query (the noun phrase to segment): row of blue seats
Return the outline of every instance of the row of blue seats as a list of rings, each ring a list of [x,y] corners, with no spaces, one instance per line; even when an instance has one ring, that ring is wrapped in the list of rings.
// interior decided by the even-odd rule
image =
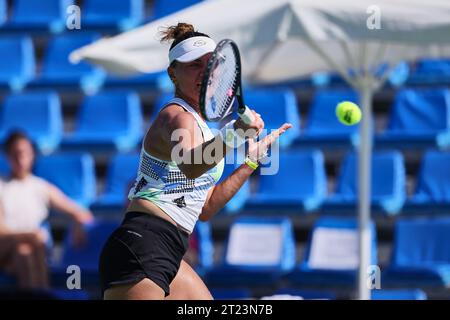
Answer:
[[[327,178],[323,153],[317,149],[305,150],[294,150],[282,150],[279,155],[270,158],[268,162],[261,167],[260,173],[257,177],[256,190],[251,190],[249,181],[244,185],[239,192],[225,207],[225,211],[232,214],[240,211],[265,212],[269,213],[298,212],[305,213],[320,211],[338,214],[354,213],[356,209],[359,188],[357,184],[358,170],[357,155],[353,152],[349,152],[340,165],[333,193],[329,194]],[[405,162],[402,154],[397,151],[385,150],[387,151],[375,151],[372,157],[371,204],[373,212],[391,215],[399,214],[403,211],[410,213],[448,213],[450,209],[450,153],[430,150],[424,153],[416,181],[416,187],[413,195],[408,198],[406,188],[406,177]],[[233,164],[226,164],[222,180],[229,176],[237,166]],[[237,162],[242,164],[242,156],[236,155]]]
[[[282,287],[277,289],[272,292],[272,295],[266,295],[261,297],[262,300],[274,299],[275,300],[325,300],[348,299],[352,299],[356,297],[354,296],[339,297],[335,292],[328,290],[306,289],[300,287]],[[402,288],[400,289],[378,289],[372,290],[370,300],[427,300],[428,298],[427,294],[424,290],[415,288]],[[233,287],[231,288],[217,287],[208,288],[215,300],[245,300],[254,299],[255,296],[252,289],[247,287]]]
[[[450,59],[442,58],[437,58],[425,57],[413,62],[402,61],[393,69],[387,80],[387,85],[391,87],[410,86],[414,86],[421,85],[425,86],[442,85],[446,85],[450,84]],[[318,72],[305,79],[290,81],[290,84],[302,87],[336,87],[349,86],[342,77],[342,76],[335,72]],[[386,65],[382,64],[379,70],[385,72]],[[350,70],[348,74],[352,74]]]
[[[332,217],[322,217],[316,220],[308,238],[306,248],[299,261],[297,261],[297,251],[293,227],[289,218],[278,217],[245,216],[237,219],[231,223],[223,253],[216,263],[210,223],[197,223],[193,234],[196,238],[197,263],[193,266],[210,287],[252,287],[262,285],[266,287],[276,287],[287,280],[291,286],[305,288],[311,287],[334,288],[350,288],[356,286],[358,260],[357,222],[355,218]],[[370,224],[372,283],[374,288],[402,288],[415,287],[444,288],[450,286],[450,218],[427,219],[402,219],[396,220],[392,253],[388,266],[378,266],[377,239],[374,222]],[[63,243],[61,260],[51,262],[53,283],[65,286],[67,277],[66,268],[71,265],[78,265],[83,271],[82,286],[98,283],[97,261],[103,244],[119,223],[108,221],[98,220],[87,226],[87,243],[81,248],[74,248],[68,233]]]
[[[26,130],[43,153],[50,153],[60,147],[64,150],[87,150],[91,151],[106,150],[125,152],[135,149],[143,135],[143,119],[141,102],[138,95],[132,91],[102,91],[94,96],[86,96],[79,109],[74,132],[63,134],[63,122],[61,101],[55,92],[32,92],[8,95],[0,109],[0,143],[9,131],[16,128]],[[357,95],[351,90],[323,90],[316,93],[309,109],[308,117],[302,133],[300,123],[300,113],[294,93],[290,90],[248,89],[246,93],[247,104],[254,107],[262,116],[268,129],[275,129],[288,121],[294,126],[280,138],[280,146],[284,148],[293,145],[308,147],[339,148],[357,146],[359,142],[359,125],[351,126],[342,125],[336,118],[334,109],[338,102],[346,100],[357,101]],[[384,132],[375,134],[376,146],[397,148],[435,147],[444,149],[450,147],[450,89],[405,89],[398,92],[392,106],[388,124]],[[161,94],[154,106],[151,121],[160,109],[170,99],[171,94]],[[210,125],[218,127],[217,123]]]
[[[99,34],[87,32],[74,32],[68,35],[55,36],[49,43],[45,52],[39,74],[36,75],[36,64],[33,43],[30,37],[26,36],[22,36],[0,37],[0,68],[3,72],[0,76],[0,88],[2,87],[15,92],[21,91],[26,87],[30,89],[48,88],[52,89],[57,88],[61,90],[68,89],[70,90],[79,89],[88,94],[96,93],[104,84],[111,84],[112,86],[123,79],[112,77],[107,77],[105,72],[102,68],[83,62],[76,64],[72,64],[69,60],[69,54],[73,51],[94,41],[100,38]],[[158,80],[163,75],[157,74],[151,74],[136,78],[132,84],[141,84],[150,87],[148,88],[156,87]]]
[[[231,225],[223,255],[219,264],[211,264],[211,235],[204,231],[198,234],[199,250],[204,250],[203,256],[210,258],[200,262],[198,269],[210,286],[269,285],[277,283],[280,279],[287,278],[291,283],[301,287],[352,287],[356,285],[358,261],[357,221],[353,218],[331,217],[321,217],[315,222],[308,239],[306,248],[300,262],[296,261],[295,239],[291,221],[287,218],[266,218],[254,216],[237,218]],[[394,239],[391,258],[387,266],[378,266],[377,240],[374,222],[370,224],[371,236],[371,277],[373,288],[400,287],[439,287],[444,288],[450,286],[450,219],[446,217],[437,219],[400,219],[395,222]],[[198,225],[198,228],[208,228],[208,226]]]
[[[9,9],[7,5],[7,0],[0,0],[0,32],[56,33],[60,33],[67,29],[69,25],[79,20],[83,29],[88,29],[112,31],[112,32],[129,30],[153,19],[157,19],[201,1],[202,0],[180,0],[174,1],[154,0],[150,9],[150,15],[146,16],[145,0],[122,0],[118,1],[98,0],[85,0],[81,1],[67,0],[43,0],[39,1],[31,0],[13,0]],[[70,7],[77,4],[81,11],[74,10]],[[74,14],[81,14],[76,18]],[[7,17],[10,9],[11,15]]]
[[[292,223],[288,218],[276,217],[247,216],[238,218],[231,224],[224,250],[217,264],[213,259],[214,248],[210,223],[198,223],[193,231],[197,242],[196,250],[198,259],[194,266],[199,273],[210,287],[236,288],[240,286],[251,287],[259,285],[277,287],[279,283],[288,281],[291,286],[305,288],[311,287],[320,288],[352,287],[356,285],[358,261],[357,221],[353,218],[331,217],[321,217],[315,222],[308,239],[306,248],[299,263],[296,257],[296,244]],[[377,240],[374,222],[370,223],[371,251],[371,264],[374,288],[390,288],[427,287],[444,288],[450,285],[450,221],[447,217],[437,219],[399,219],[395,225],[393,250],[389,265],[381,270],[377,263]],[[53,286],[65,286],[67,279],[67,266],[76,265],[83,269],[82,286],[98,285],[98,259],[103,244],[119,223],[109,221],[97,220],[86,227],[87,241],[83,247],[74,248],[68,232],[63,243],[61,260],[50,262]],[[0,281],[2,285],[14,285],[14,280],[2,276]],[[282,292],[292,294],[292,288]]]
[[[337,185],[333,194],[327,194],[327,181],[323,154],[319,150],[303,151],[292,150],[280,153],[279,159],[273,158],[271,165],[276,170],[271,174],[262,174],[258,176],[258,188],[255,194],[251,192],[248,181],[226,207],[225,211],[233,213],[245,210],[270,213],[277,212],[281,213],[286,212],[307,213],[317,211],[340,213],[354,213],[358,196],[357,175],[357,156],[353,153],[349,153],[342,163],[337,180]],[[404,162],[402,154],[396,151],[378,151],[373,154],[372,166],[371,202],[374,212],[394,215],[403,211],[408,212],[444,213],[450,210],[450,153],[429,150],[424,155],[414,194],[408,199],[406,189],[406,178]],[[137,172],[139,158],[138,154],[118,154],[111,159],[107,171],[105,192],[96,198],[96,180],[93,157],[86,154],[57,154],[38,158],[35,168],[35,173],[58,185],[65,192],[81,204],[99,211],[112,211],[116,212],[122,208],[126,202],[127,192]],[[222,180],[229,176],[236,167],[235,161],[231,164],[226,164]],[[0,157],[0,173],[5,176],[9,173],[6,160]]]
[[[34,92],[7,96],[5,100],[3,106],[0,110],[0,141],[4,141],[9,131],[19,129],[26,131],[42,153],[50,153],[61,147],[66,149],[93,150],[104,151],[108,149],[121,152],[133,150],[142,138],[143,130],[143,121],[141,101],[135,92],[107,92],[92,96],[86,96],[79,109],[75,132],[63,135],[63,119],[61,102],[59,96],[54,92]]]
[[[86,93],[93,94],[103,87],[110,88],[114,87],[153,88],[159,90],[166,90],[172,86],[165,72],[153,73],[126,78],[109,75],[101,68],[84,62],[73,64],[68,60],[71,52],[100,38],[100,34],[89,32],[74,31],[70,33],[53,37],[45,50],[40,73],[36,75],[36,61],[33,43],[30,37],[25,35],[10,37],[4,36],[0,37],[0,68],[3,72],[0,76],[0,86],[14,92],[20,91],[26,88],[56,88],[60,90],[82,90]],[[438,60],[426,59],[419,62],[415,73],[411,75],[411,85],[421,81],[429,76],[440,77],[450,76],[450,60]],[[413,79],[418,77],[419,81]],[[437,73],[440,69],[441,74]]]

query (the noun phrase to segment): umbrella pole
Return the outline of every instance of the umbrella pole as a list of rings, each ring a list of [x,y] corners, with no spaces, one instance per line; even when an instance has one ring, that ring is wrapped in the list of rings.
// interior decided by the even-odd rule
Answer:
[[[360,261],[358,273],[358,300],[370,300],[370,285],[367,272],[370,264],[371,250],[370,219],[371,169],[372,144],[371,131],[372,106],[373,88],[368,81],[363,81],[362,85],[359,89],[360,102],[362,106],[362,123],[360,127],[360,142],[358,150],[359,155],[358,160],[358,193],[359,197],[358,208],[358,230],[359,252]]]
[[[358,232],[359,257],[358,280],[358,291],[357,298],[361,300],[370,300],[370,291],[369,280],[367,272],[370,265],[371,249],[370,218],[371,170],[372,146],[371,128],[372,114],[372,100],[374,92],[381,84],[370,75],[366,50],[366,44],[363,45],[362,59],[361,64],[365,73],[362,77],[352,78],[346,73],[344,68],[333,61],[328,54],[315,42],[310,39],[305,39],[305,41],[310,47],[314,51],[320,56],[344,78],[351,87],[358,90],[363,115],[360,130],[360,141],[358,149]]]

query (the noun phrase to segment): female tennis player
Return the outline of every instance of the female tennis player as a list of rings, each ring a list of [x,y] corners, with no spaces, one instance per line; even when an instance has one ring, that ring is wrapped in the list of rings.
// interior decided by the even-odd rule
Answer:
[[[216,185],[222,174],[224,156],[231,148],[223,134],[213,135],[200,113],[199,98],[203,74],[209,58],[216,47],[215,43],[208,35],[195,31],[193,25],[180,23],[165,30],[161,41],[173,41],[170,48],[168,73],[175,87],[175,97],[165,104],[150,127],[142,144],[140,163],[135,183],[129,193],[130,203],[121,226],[111,235],[104,247],[100,259],[99,266],[103,299],[212,299],[210,292],[195,271],[182,259],[187,249],[189,236],[198,220],[207,221],[232,198],[256,168],[261,157],[272,143],[292,125],[286,124],[258,142],[252,141],[264,129],[264,123],[259,114],[252,110],[253,120],[249,123],[239,120],[232,123],[232,133],[236,139],[250,138],[246,161],[221,183]],[[206,149],[220,151],[213,155],[213,161],[204,157]]]

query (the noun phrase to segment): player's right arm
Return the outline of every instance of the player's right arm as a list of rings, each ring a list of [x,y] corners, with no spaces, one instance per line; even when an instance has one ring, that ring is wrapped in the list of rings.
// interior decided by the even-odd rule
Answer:
[[[216,137],[208,141],[204,141],[202,133],[193,115],[188,112],[180,111],[167,115],[167,125],[164,131],[165,139],[168,143],[170,150],[170,158],[177,163],[179,168],[188,179],[193,179],[197,178],[215,166],[223,157],[226,152],[226,146],[221,139]],[[217,156],[213,158],[209,155],[212,153],[207,151],[212,149],[216,150]]]
[[[164,130],[165,139],[170,147],[170,158],[177,163],[180,170],[190,179],[194,179],[199,177],[206,172],[217,165],[222,159],[230,148],[225,144],[219,135],[210,140],[204,142],[202,133],[194,116],[188,112],[180,111],[180,108],[171,108],[168,106],[160,115],[167,118],[162,122],[167,124]],[[246,127],[256,128],[256,132],[262,130],[264,124],[261,118],[257,117],[252,125],[246,125]]]

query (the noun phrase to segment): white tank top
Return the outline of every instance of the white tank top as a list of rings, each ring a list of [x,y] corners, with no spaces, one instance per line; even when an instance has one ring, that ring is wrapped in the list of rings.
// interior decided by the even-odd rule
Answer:
[[[0,206],[2,206],[3,216],[4,223],[9,230],[20,232],[27,232],[34,231],[40,228],[43,221],[48,217],[50,197],[49,184],[44,180],[33,175],[30,175],[24,179],[11,179],[0,182]]]
[[[208,192],[219,180],[223,172],[224,164],[224,160],[214,167],[196,179],[188,179],[180,170],[175,161],[165,161],[152,156],[145,151],[143,142],[141,149],[140,159],[137,177],[134,184],[129,193],[128,198],[131,200],[136,198],[149,200],[160,208],[168,215],[179,225],[191,233],[192,232],[205,203]],[[210,140],[214,137],[211,131],[205,122],[191,106],[183,100],[179,98],[172,98],[163,108],[170,104],[176,104],[192,114],[196,120],[203,134],[204,141]]]

